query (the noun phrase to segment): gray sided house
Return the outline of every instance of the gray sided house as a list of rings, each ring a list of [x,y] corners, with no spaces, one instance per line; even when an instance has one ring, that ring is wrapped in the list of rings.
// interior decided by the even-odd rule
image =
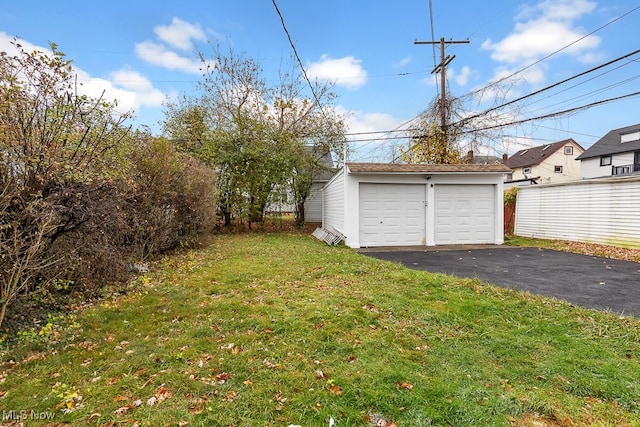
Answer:
[[[503,232],[503,175],[511,170],[502,164],[481,165],[467,164],[450,165],[359,163],[347,163],[323,188],[322,228],[330,232],[335,232],[345,237],[345,244],[353,248],[389,246],[428,246],[458,244],[502,244],[504,239]]]
[[[577,158],[581,163],[581,174],[582,178],[594,178],[631,175],[640,173],[640,124],[636,124],[627,127],[611,130]]]
[[[322,219],[322,189],[335,173],[335,168],[332,155],[330,151],[319,153],[317,149],[309,147],[317,156],[318,161],[316,170],[313,175],[310,193],[304,204],[305,222],[310,223],[321,223]],[[267,209],[270,212],[274,212],[288,214],[293,214],[296,208],[294,198],[291,189],[288,188],[283,191],[275,190],[272,194],[271,201]]]
[[[314,174],[310,194],[305,203],[305,222],[310,223],[322,223],[322,189],[329,181],[333,176],[335,172],[335,168],[330,150],[320,157],[319,166],[318,170]]]

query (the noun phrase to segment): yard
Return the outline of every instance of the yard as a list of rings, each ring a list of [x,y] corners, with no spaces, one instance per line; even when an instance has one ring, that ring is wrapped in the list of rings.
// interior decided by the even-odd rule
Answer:
[[[304,233],[283,232],[217,236],[210,247],[165,259],[132,283],[130,292],[56,317],[21,335],[18,343],[2,349],[0,375],[0,406],[3,410],[3,425],[184,426],[330,426],[383,426],[478,425],[507,426],[640,425],[640,320],[574,307],[562,302],[490,286],[479,281],[415,271],[360,255],[345,247],[330,247]]]

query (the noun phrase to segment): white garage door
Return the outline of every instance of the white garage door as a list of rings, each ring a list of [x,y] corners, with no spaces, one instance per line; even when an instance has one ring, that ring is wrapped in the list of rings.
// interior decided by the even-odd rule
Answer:
[[[360,245],[364,247],[369,246],[392,246],[425,245],[426,210],[425,205],[426,185],[392,184],[379,184],[361,183],[359,189],[359,225]]]
[[[435,244],[462,244],[495,243],[495,185],[435,185]]]

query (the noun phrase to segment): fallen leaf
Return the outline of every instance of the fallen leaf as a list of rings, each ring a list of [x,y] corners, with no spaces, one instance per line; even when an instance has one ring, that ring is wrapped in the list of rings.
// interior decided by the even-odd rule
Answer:
[[[157,388],[155,395],[154,396],[156,399],[158,403],[159,403],[171,397],[172,396],[172,392],[162,384]]]
[[[114,414],[118,416],[121,416],[127,414],[130,409],[134,407],[131,405],[124,405],[126,406],[121,407],[114,411]]]
[[[268,368],[269,369],[281,368],[281,365],[279,364],[275,364],[271,362],[267,359],[265,358],[263,361],[264,366]]]
[[[215,381],[219,384],[223,384],[230,378],[230,374],[226,372],[223,372],[214,376]]]
[[[321,370],[317,370],[315,375],[316,377],[316,379],[325,379],[329,377]]]
[[[337,395],[342,395],[342,390],[340,386],[335,384],[333,384],[332,386],[331,384],[330,391],[331,393]]]
[[[406,389],[410,390],[413,389],[413,385],[411,383],[403,381],[397,383],[398,387],[402,389]]]

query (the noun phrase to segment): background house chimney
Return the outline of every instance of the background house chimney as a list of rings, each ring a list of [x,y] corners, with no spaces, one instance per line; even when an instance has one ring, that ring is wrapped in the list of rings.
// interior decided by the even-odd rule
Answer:
[[[470,164],[474,164],[474,154],[473,150],[469,150],[467,154],[467,163]]]
[[[508,155],[505,153],[503,153],[502,158],[503,161],[506,161],[508,159]]]

